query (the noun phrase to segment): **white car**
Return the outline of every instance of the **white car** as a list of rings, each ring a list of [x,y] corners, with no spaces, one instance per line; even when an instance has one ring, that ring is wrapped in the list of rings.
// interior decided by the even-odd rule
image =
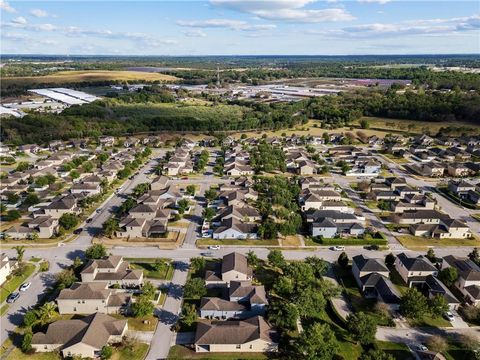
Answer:
[[[425,345],[421,344],[413,344],[412,346],[413,350],[418,351],[428,351],[428,349]]]
[[[212,245],[207,248],[210,250],[219,250],[220,248],[220,246],[218,245]]]
[[[452,312],[449,311],[445,313],[445,318],[449,321],[451,322],[455,320],[455,318]]]
[[[337,246],[333,246],[332,249],[334,251],[345,251],[345,246],[339,245],[335,245]]]
[[[29,282],[22,284],[19,289],[20,291],[24,291],[28,290],[31,285],[31,283]]]

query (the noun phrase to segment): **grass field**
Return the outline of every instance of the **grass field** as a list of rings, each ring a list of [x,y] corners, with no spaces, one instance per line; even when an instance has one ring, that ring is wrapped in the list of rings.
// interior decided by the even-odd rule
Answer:
[[[125,260],[130,261],[131,268],[136,269],[140,269],[144,271],[144,275],[146,278],[159,279],[163,279],[170,280],[173,275],[173,267],[170,262],[160,258],[159,264],[155,263],[155,259],[135,259],[131,260],[127,259]]]
[[[204,359],[221,360],[260,359],[267,359],[269,358],[266,354],[250,353],[197,353],[192,350],[185,347],[181,345],[175,345],[170,348],[168,359]]]
[[[137,342],[129,346],[123,346],[114,350],[111,360],[140,360],[144,359],[147,354],[148,349],[150,345],[143,343]]]
[[[418,237],[411,235],[402,235],[397,237],[400,243],[407,248],[413,250],[426,250],[429,246],[440,247],[457,247],[461,246],[472,247],[480,247],[480,241],[478,238],[468,239],[438,239]]]
[[[239,239],[227,239],[217,240],[209,238],[202,238],[197,240],[196,244],[200,247],[204,246],[217,245],[233,245],[256,246],[278,246],[278,239],[268,240],[261,240],[249,239],[251,240],[243,239],[245,240]]]
[[[159,73],[151,73],[135,71],[119,71],[97,70],[93,70],[89,71],[63,71],[44,76],[26,77],[8,77],[2,79],[2,87],[14,83],[20,85],[40,84],[71,83],[102,81],[175,81],[177,78],[173,76]]]
[[[0,289],[0,303],[3,303],[5,301],[9,294],[15,291],[35,270],[35,265],[31,264],[26,264],[26,269],[23,275],[21,276],[14,276],[3,284]]]

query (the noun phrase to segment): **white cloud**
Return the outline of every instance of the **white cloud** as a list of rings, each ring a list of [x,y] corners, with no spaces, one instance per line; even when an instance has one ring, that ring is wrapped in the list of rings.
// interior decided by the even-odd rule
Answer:
[[[35,17],[47,17],[48,15],[48,14],[45,10],[39,9],[32,9],[30,12],[31,15]]]
[[[16,11],[9,3],[3,0],[0,0],[0,9],[10,13],[15,13]]]
[[[24,17],[20,16],[18,17],[17,17],[13,19],[12,18],[12,23],[18,24],[22,25],[27,24],[27,20]]]
[[[377,3],[381,5],[383,5],[391,1],[392,0],[358,0],[358,2],[363,3]]]
[[[267,0],[263,1],[227,0],[211,0],[210,3],[214,6],[225,8],[231,10],[255,15],[260,18],[271,20],[292,22],[307,23],[332,22],[341,21],[350,21],[356,18],[343,8],[313,9],[305,9],[305,6],[317,2],[317,0]]]
[[[2,34],[2,38],[3,38],[15,41],[24,41],[28,39],[28,37],[26,34],[16,33],[6,32]]]
[[[201,30],[192,30],[188,31],[184,31],[183,34],[188,37],[206,37],[207,35],[206,33]]]
[[[273,24],[265,24],[253,25],[241,20],[221,19],[209,19],[207,20],[179,20],[176,22],[178,26],[197,28],[226,28],[234,30],[249,31],[256,31],[267,30],[272,29],[277,27]]]

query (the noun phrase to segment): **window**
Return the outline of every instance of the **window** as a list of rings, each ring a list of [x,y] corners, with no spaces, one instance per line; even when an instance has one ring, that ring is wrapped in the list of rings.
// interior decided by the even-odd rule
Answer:
[[[75,313],[77,311],[76,307],[74,307],[73,310]]]
[[[236,344],[236,349],[241,349],[241,345],[239,343],[237,346]]]
[[[44,345],[44,349],[46,350],[47,349],[47,345]]]

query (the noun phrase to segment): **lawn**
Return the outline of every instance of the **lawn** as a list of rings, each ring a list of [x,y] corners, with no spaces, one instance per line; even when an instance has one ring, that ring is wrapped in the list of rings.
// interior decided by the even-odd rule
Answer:
[[[409,249],[414,250],[425,250],[432,246],[437,247],[459,247],[463,246],[470,247],[480,247],[480,241],[478,237],[471,239],[436,239],[430,238],[418,237],[411,235],[402,235],[397,237],[398,241],[404,246]]]
[[[239,239],[227,239],[217,240],[209,238],[202,238],[197,240],[196,244],[200,247],[204,247],[212,245],[227,245],[225,246],[232,245],[257,246],[278,246],[279,244],[277,239],[267,240],[243,239],[245,240]]]
[[[9,307],[9,305],[8,304],[4,304],[4,305],[0,307],[0,316],[3,316],[7,311]]]
[[[289,235],[291,236],[286,236],[282,238],[282,246],[299,246],[301,245],[299,237],[296,235]]]
[[[378,348],[384,351],[393,356],[397,360],[406,360],[411,359],[411,353],[407,345],[402,343],[397,343],[382,341],[377,341],[376,344]]]
[[[132,269],[140,269],[144,271],[144,275],[146,278],[170,280],[173,276],[173,267],[170,261],[163,259],[157,259],[161,261],[159,263],[155,263],[156,259],[152,258],[136,259],[131,259],[127,258],[126,261],[129,261]]]
[[[260,359],[271,359],[272,357],[262,353],[198,353],[184,346],[179,345],[175,345],[170,348],[168,359],[210,359],[221,360]]]
[[[140,360],[144,359],[147,354],[150,345],[144,343],[136,342],[129,346],[122,346],[118,348],[114,349],[113,356],[109,359],[114,360]]]
[[[55,352],[36,353],[30,354],[26,354],[22,352],[19,348],[15,347],[12,351],[6,358],[5,360],[61,360],[62,358],[59,353]]]
[[[139,331],[155,331],[158,322],[158,318],[154,315],[151,315],[147,316],[138,318],[130,317],[127,318],[129,331],[130,330]],[[143,322],[146,321],[146,323]]]
[[[452,324],[448,321],[444,319],[441,317],[434,318],[429,315],[425,315],[420,319],[414,319],[416,320],[410,319],[408,321],[409,325],[413,327],[438,327],[436,328],[443,327],[452,327]]]
[[[6,299],[10,293],[14,292],[23,282],[32,275],[35,270],[35,265],[31,264],[26,264],[26,268],[24,274],[21,276],[14,276],[3,284],[0,289],[0,303],[3,303]]]

